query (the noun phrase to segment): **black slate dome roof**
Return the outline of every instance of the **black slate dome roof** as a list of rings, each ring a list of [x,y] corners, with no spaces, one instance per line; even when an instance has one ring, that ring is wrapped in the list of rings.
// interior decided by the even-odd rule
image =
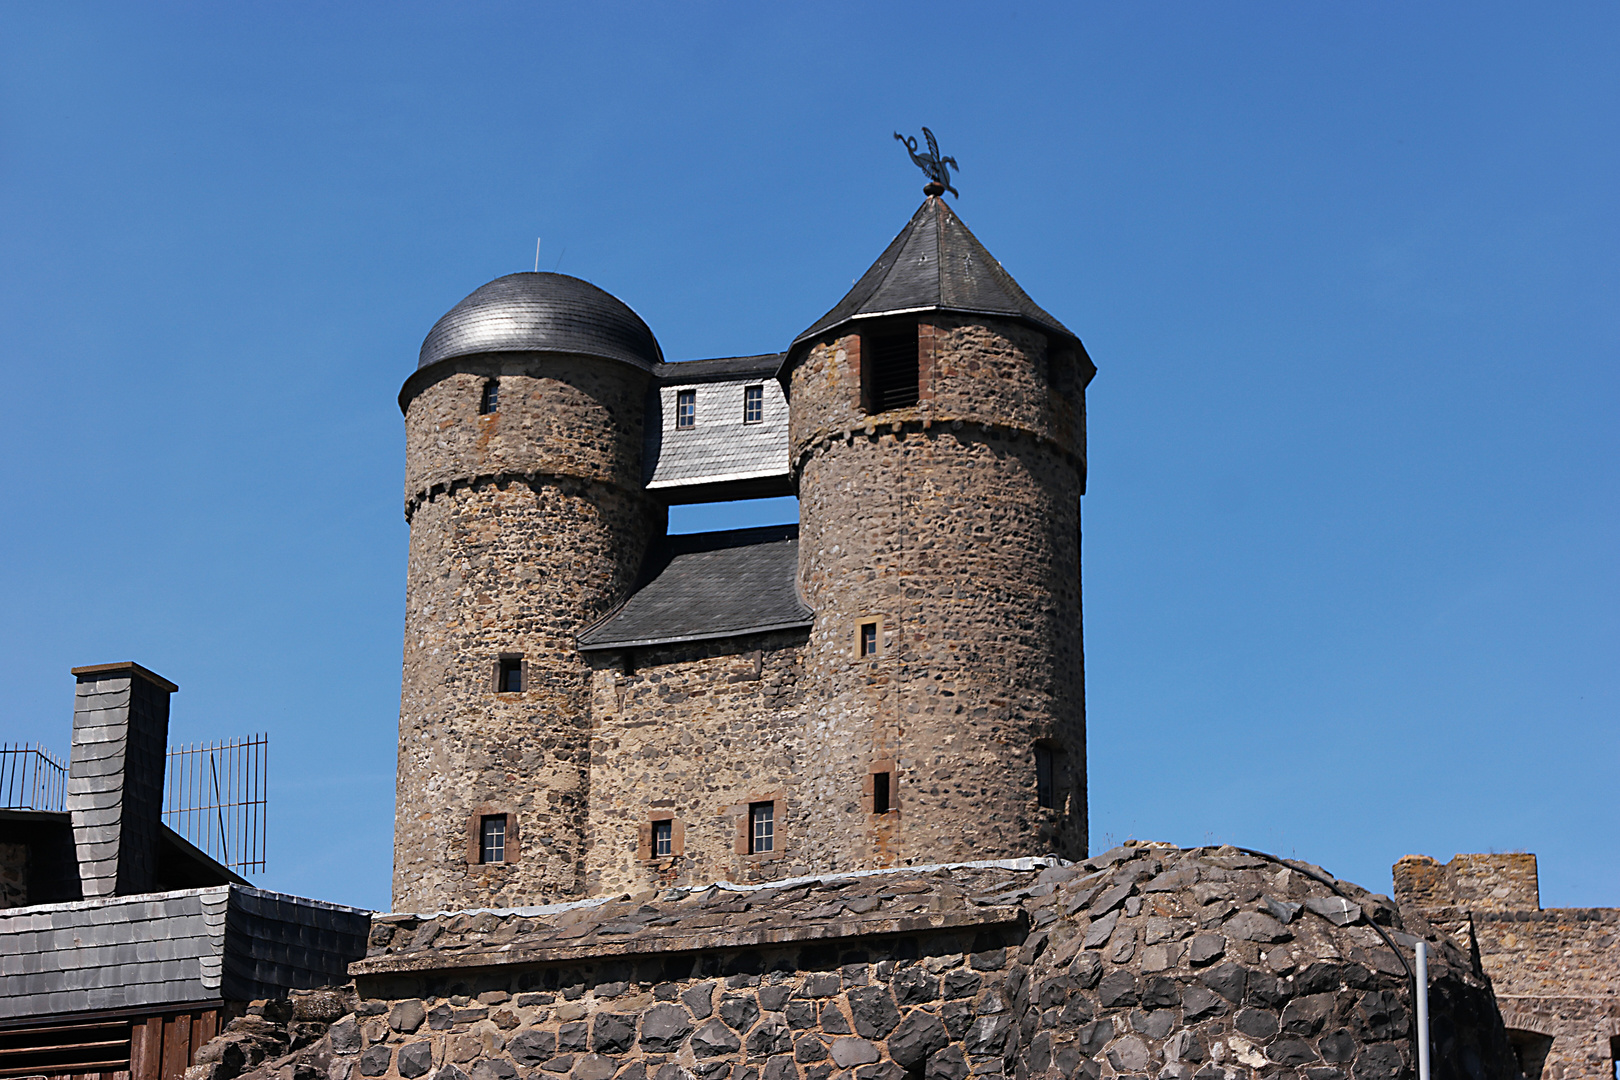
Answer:
[[[660,347],[646,323],[622,301],[594,285],[574,277],[548,272],[520,272],[493,280],[464,298],[436,323],[421,346],[418,370],[448,359],[480,353],[521,351],[558,352],[600,357],[648,367],[663,361]]]

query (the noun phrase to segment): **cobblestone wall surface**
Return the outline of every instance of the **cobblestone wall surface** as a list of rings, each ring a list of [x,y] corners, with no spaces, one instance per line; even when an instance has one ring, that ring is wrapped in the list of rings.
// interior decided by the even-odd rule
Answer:
[[[531,359],[529,376],[502,375],[499,412],[478,415],[483,377],[467,372],[451,375],[420,392],[407,411],[407,509],[411,520],[395,837],[394,904],[400,909],[425,911],[570,898],[581,894],[590,775],[590,668],[573,643],[575,634],[628,594],[652,540],[664,532],[665,509],[640,491],[641,404],[647,375],[627,365],[562,357],[549,367]],[[480,863],[475,838],[478,820],[485,815],[509,815],[506,862]],[[522,658],[525,685],[521,693],[496,692],[496,666],[503,655]]]
[[[1613,1080],[1620,1033],[1620,909],[1540,909],[1536,856],[1526,853],[1460,854],[1445,865],[1425,856],[1406,856],[1394,866],[1396,895],[1404,907],[1417,911],[1479,954],[1531,1080]]]
[[[799,857],[807,832],[821,826],[799,806],[797,781],[811,737],[802,724],[804,633],[796,632],[634,650],[628,661],[619,653],[593,656],[591,766],[593,771],[586,886],[593,895],[720,880],[759,881],[807,872]],[[781,809],[773,852],[755,856],[736,850],[749,803],[776,798]],[[649,847],[652,820],[671,820],[675,852],[659,858]]]
[[[823,871],[949,859],[1013,856],[1050,851],[1076,858],[1086,851],[1085,745],[1079,544],[1080,459],[1056,435],[1050,414],[1084,415],[1080,404],[1050,405],[1058,393],[1044,381],[1045,340],[1019,327],[925,327],[928,400],[911,409],[869,418],[859,413],[859,338],[815,344],[791,371],[793,458],[800,485],[800,592],[816,614],[805,661],[807,716],[819,743],[800,780],[802,798],[820,808],[827,825],[806,854],[807,863]],[[1057,775],[1053,808],[1037,805],[1036,746],[1053,752]],[[894,806],[888,814],[871,814],[867,775],[891,770]],[[870,621],[882,626],[877,654],[860,656],[859,627]]]
[[[1225,848],[1183,849],[1134,843],[1078,865],[1024,870],[978,867],[784,883],[750,892],[675,889],[586,906],[422,918],[383,915],[374,922],[372,955],[354,966],[359,1002],[307,1056],[331,1080],[365,1077],[446,1080],[844,1080],[1155,1077],[1165,1080],[1403,1080],[1414,1075],[1412,954],[1418,929],[1430,940],[1435,1080],[1511,1080],[1518,1071],[1486,983],[1455,944],[1426,926],[1405,927],[1393,903],[1306,866]]]

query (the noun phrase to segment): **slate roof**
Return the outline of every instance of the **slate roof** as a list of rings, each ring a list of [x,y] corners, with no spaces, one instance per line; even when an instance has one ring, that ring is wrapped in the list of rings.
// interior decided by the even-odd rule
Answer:
[[[785,356],[780,353],[693,360],[659,364],[653,370],[654,377],[663,385],[682,384],[716,380],[749,379],[757,380],[774,376]]]
[[[620,300],[588,282],[559,273],[511,273],[485,284],[458,303],[434,325],[424,341],[419,356],[419,370],[446,359],[485,352],[540,351],[572,353],[625,361],[647,369],[663,362],[662,352],[651,330],[639,316]]]
[[[288,990],[343,982],[346,965],[364,953],[370,918],[366,911],[234,885],[211,887],[0,910],[0,1019],[200,1001],[278,996]]]
[[[835,307],[796,338],[789,351],[853,320],[918,311],[940,311],[1009,317],[1025,321],[1043,330],[1077,341],[1076,335],[1037,305],[977,240],[941,197],[930,196],[867,272]]]
[[[659,365],[654,371],[655,385],[649,395],[644,444],[644,484],[672,502],[712,501],[724,498],[747,498],[793,494],[789,455],[789,409],[781,385],[774,377],[782,358],[779,353],[760,356],[726,358]],[[677,427],[676,394],[684,388],[695,392],[696,424],[684,429]],[[761,421],[744,423],[744,394],[750,385],[762,388]]]
[[[707,640],[810,626],[814,614],[799,599],[796,583],[798,540],[797,524],[666,537],[647,582],[613,613],[578,636],[578,647],[585,651]]]

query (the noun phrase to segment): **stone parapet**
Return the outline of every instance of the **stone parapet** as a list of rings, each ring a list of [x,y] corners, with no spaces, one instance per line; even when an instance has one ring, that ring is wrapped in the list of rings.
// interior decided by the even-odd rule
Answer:
[[[1444,865],[1426,856],[1408,855],[1393,866],[1396,897],[1410,917],[1424,917],[1447,930],[1476,954],[1493,985],[1519,1059],[1529,1080],[1612,1080],[1616,1058],[1620,1056],[1620,908],[1540,909],[1536,856],[1529,853],[1460,854]]]

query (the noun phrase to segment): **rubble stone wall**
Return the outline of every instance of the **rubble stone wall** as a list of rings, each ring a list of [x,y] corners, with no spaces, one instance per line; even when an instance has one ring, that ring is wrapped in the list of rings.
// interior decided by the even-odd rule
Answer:
[[[859,411],[859,336],[815,344],[791,369],[792,453],[800,490],[800,589],[815,616],[805,659],[806,715],[820,742],[800,781],[804,798],[819,807],[827,825],[805,857],[819,871],[1049,852],[1073,858],[1086,854],[1085,743],[1079,532],[1082,464],[1049,423],[1055,391],[1044,378],[1045,340],[1020,326],[981,323],[927,327],[925,398],[917,407],[868,417]],[[1052,808],[1037,800],[1036,747],[1052,754],[1057,774]],[[888,814],[871,813],[868,776],[889,770],[895,803]],[[872,621],[881,627],[876,654],[860,655],[860,627]]]
[[[1396,897],[1404,907],[1415,910],[1479,954],[1530,1080],[1613,1080],[1620,1028],[1620,909],[1540,909],[1536,856],[1528,853],[1459,854],[1446,865],[1426,856],[1406,856],[1394,866]]]
[[[800,803],[798,781],[812,739],[802,722],[804,632],[793,632],[592,655],[591,798],[585,886],[592,895],[727,880],[743,882],[775,879],[808,872],[800,859],[808,833],[822,826]],[[769,854],[751,855],[737,849],[750,802],[777,801],[776,848]],[[660,858],[650,847],[652,821],[671,820],[675,852]]]
[[[798,882],[746,892],[678,889],[581,907],[375,919],[369,957],[353,966],[359,1003],[308,1055],[330,1079],[438,1080],[966,1080],[970,1077],[1059,1080],[1154,1076],[1163,1080],[1405,1080],[1415,1074],[1412,955],[1419,933],[1430,941],[1434,1080],[1514,1080],[1519,1070],[1485,980],[1456,945],[1423,923],[1405,924],[1393,903],[1309,867],[1226,848],[1184,850],[1134,843],[1075,866],[950,868]]]
[[[527,374],[513,373],[510,360],[494,359],[487,373],[461,371],[433,383],[411,400],[407,414],[407,502],[410,530],[395,837],[394,905],[423,911],[572,898],[581,892],[590,778],[590,666],[575,647],[574,635],[628,594],[652,541],[664,533],[666,510],[640,490],[639,450],[646,374],[628,365],[567,357],[525,361]],[[508,814],[506,862],[478,862],[476,833],[481,816]],[[521,657],[525,682],[521,694],[496,691],[496,666],[503,655]],[[499,411],[477,413],[484,379],[500,373]]]

